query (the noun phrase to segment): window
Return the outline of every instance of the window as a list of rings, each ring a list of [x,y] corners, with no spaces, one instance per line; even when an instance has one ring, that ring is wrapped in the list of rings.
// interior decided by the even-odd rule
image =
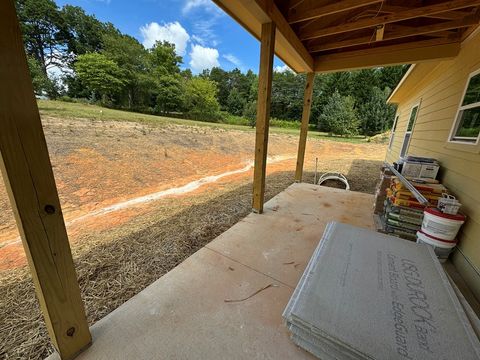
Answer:
[[[419,104],[416,104],[412,109],[410,115],[406,130],[404,139],[400,155],[400,157],[404,157],[406,155],[411,138],[412,130],[416,119],[418,115]]]
[[[395,134],[398,121],[399,117],[399,115],[398,113],[395,117],[394,123],[393,124],[392,131],[388,148],[391,149],[394,139]]]
[[[480,70],[470,75],[457,115],[455,123],[450,136],[450,141],[466,143],[467,144],[477,144],[478,142],[480,131]]]

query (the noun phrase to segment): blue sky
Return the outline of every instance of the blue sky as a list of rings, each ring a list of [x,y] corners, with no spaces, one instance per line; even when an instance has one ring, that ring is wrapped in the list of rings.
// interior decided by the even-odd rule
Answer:
[[[112,23],[123,32],[136,38],[148,48],[157,40],[165,40],[175,43],[179,55],[183,56],[183,68],[191,68],[194,73],[200,72],[204,69],[219,66],[227,70],[237,67],[243,71],[250,69],[257,73],[260,46],[258,41],[210,0],[55,0],[59,6],[69,4],[82,7],[88,14],[92,14],[102,21],[108,21]],[[279,59],[275,59],[276,70],[281,71],[285,69],[284,65]]]

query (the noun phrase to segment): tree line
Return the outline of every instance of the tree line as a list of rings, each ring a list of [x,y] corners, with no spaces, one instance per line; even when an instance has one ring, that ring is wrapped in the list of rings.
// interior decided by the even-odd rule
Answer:
[[[86,101],[110,107],[148,113],[177,115],[199,120],[212,121],[237,121],[243,120],[253,126],[255,122],[258,76],[251,70],[243,72],[238,69],[227,71],[220,68],[214,68],[195,75],[188,69],[182,68],[182,58],[176,54],[174,45],[167,42],[157,42],[151,49],[146,49],[137,39],[121,32],[112,23],[99,21],[95,16],[87,14],[81,7],[68,5],[59,8],[53,0],[16,0],[16,4],[35,93],[71,101]],[[398,66],[347,72],[319,74],[315,78],[311,120],[320,130],[339,135],[373,135],[387,130],[392,125],[395,109],[384,101],[406,71],[406,67]],[[271,113],[272,118],[298,123],[301,118],[305,76],[288,71],[274,73],[273,79]],[[51,68],[57,69],[56,75],[48,74]]]

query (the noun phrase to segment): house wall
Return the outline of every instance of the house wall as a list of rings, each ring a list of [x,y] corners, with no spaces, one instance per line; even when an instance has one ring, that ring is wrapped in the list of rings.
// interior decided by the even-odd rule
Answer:
[[[407,155],[434,157],[440,161],[442,168],[440,179],[457,197],[463,205],[461,210],[469,217],[460,234],[460,243],[452,258],[457,268],[461,273],[479,300],[480,298],[480,146],[451,144],[448,140],[470,74],[480,68],[480,35],[476,34],[464,42],[460,54],[452,60],[420,65],[413,69],[412,73],[399,88],[397,93],[392,96],[391,102],[398,104],[399,119],[391,148],[387,153],[386,160],[391,163],[398,159],[401,149],[411,109],[415,104],[420,103],[417,119],[412,132],[412,136]]]

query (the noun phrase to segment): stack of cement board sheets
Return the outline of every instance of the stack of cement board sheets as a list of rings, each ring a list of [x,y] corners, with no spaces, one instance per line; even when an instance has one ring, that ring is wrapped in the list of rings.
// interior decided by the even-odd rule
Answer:
[[[480,359],[480,343],[464,310],[441,265],[430,247],[410,242],[394,237],[339,223],[330,223],[327,228],[285,310],[283,315],[295,343],[323,360],[380,359],[431,359],[460,360]]]

